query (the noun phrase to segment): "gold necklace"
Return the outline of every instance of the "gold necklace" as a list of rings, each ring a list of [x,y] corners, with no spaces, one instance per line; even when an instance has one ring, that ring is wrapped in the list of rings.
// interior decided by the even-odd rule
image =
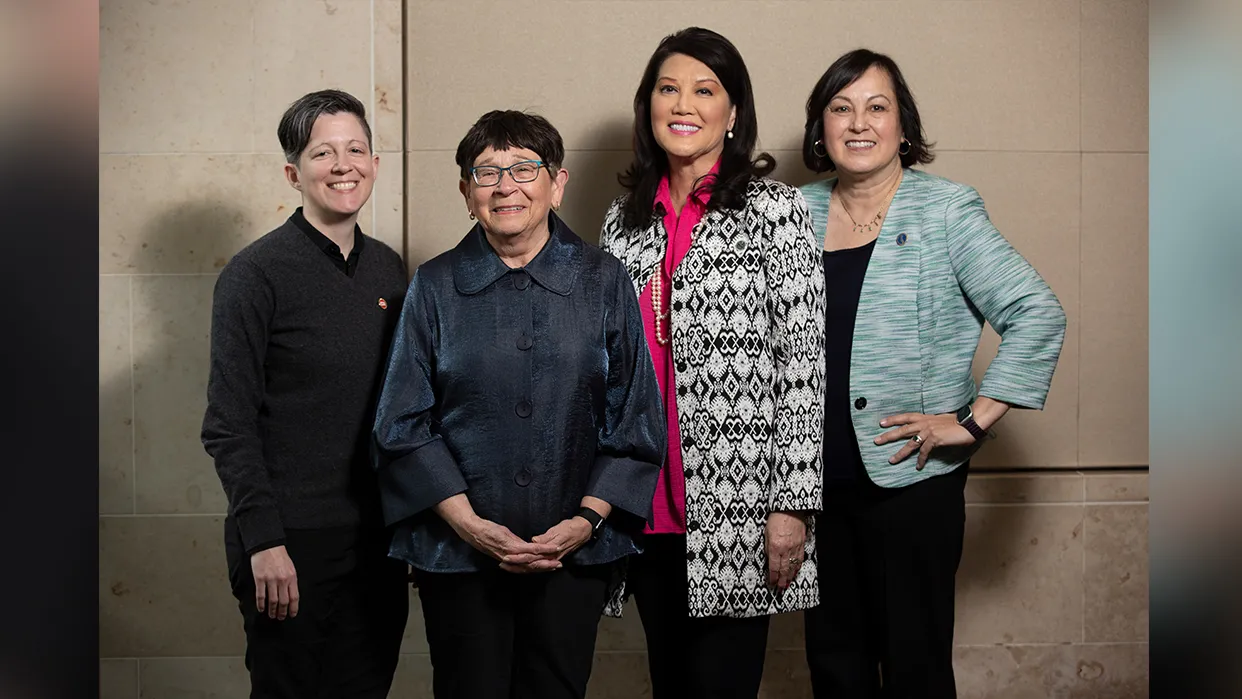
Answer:
[[[891,198],[895,193],[896,188],[903,178],[904,173],[901,173],[890,188],[885,197],[885,201],[872,219],[866,224],[859,224],[849,211],[845,204],[844,199],[840,199],[841,207],[846,213],[853,225],[853,233],[857,234],[864,232],[870,234],[875,230],[875,226],[880,225]],[[833,192],[835,195],[835,187]]]

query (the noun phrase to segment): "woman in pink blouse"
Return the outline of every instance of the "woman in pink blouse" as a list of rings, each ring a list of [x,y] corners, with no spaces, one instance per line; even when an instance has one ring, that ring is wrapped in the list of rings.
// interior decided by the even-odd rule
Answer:
[[[770,614],[814,607],[818,599],[810,513],[820,508],[822,475],[823,283],[821,262],[804,200],[795,189],[764,177],[775,165],[766,153],[753,158],[757,128],[749,75],[738,51],[727,39],[707,29],[689,28],[665,38],[649,61],[634,99],[634,162],[620,180],[629,192],[612,203],[601,236],[601,246],[621,259],[634,283],[668,419],[669,454],[659,477],[643,553],[631,559],[628,584],[645,628],[654,698],[755,698],[760,683]]]

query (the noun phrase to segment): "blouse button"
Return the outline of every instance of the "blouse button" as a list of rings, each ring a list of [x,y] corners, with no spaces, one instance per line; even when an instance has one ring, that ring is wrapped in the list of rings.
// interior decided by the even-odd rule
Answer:
[[[867,402],[866,397],[860,397],[855,400],[854,405],[857,410],[862,410],[866,408]]]
[[[530,285],[530,277],[524,272],[516,272],[514,275],[514,286],[519,290],[524,290]]]
[[[532,482],[532,475],[529,470],[523,469],[515,474],[514,481],[519,487],[526,487]]]
[[[515,411],[518,416],[522,418],[528,418],[532,413],[532,407],[530,402],[526,400],[522,400],[517,403],[515,407]]]
[[[518,337],[516,344],[517,348],[521,350],[529,350],[533,344],[532,338],[529,335],[523,334]]]

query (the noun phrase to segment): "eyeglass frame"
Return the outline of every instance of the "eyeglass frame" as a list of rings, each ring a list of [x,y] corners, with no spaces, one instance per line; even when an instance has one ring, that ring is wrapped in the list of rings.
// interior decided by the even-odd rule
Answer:
[[[524,160],[514,163],[507,167],[502,167],[491,165],[484,165],[471,167],[469,171],[473,182],[476,186],[485,187],[491,187],[498,186],[507,172],[514,183],[523,184],[535,181],[538,177],[538,170],[545,168],[550,169],[550,165],[542,160]],[[516,179],[511,171],[513,168],[532,163],[536,164],[536,169],[535,176],[528,180],[520,181]],[[497,182],[489,185],[485,185],[479,182],[477,171],[481,169],[493,169],[498,171]]]

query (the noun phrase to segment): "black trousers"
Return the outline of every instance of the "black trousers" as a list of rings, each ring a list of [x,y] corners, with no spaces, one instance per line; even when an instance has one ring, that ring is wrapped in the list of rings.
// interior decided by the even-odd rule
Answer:
[[[517,574],[497,570],[469,573],[432,573],[416,572],[433,670],[433,688],[435,699],[583,699],[591,673],[598,625],[608,594],[612,565],[568,566],[554,572]]]
[[[644,554],[630,557],[627,585],[636,602],[646,637],[649,667],[654,699],[756,699],[762,678],[770,617],[731,618],[723,617],[690,618],[689,614],[685,535],[657,534],[644,537]]]
[[[247,642],[245,661],[251,680],[251,699],[382,699],[387,696],[395,672],[408,612],[407,566],[386,556],[388,537],[381,529],[363,531],[352,527],[310,530],[286,530],[286,548],[296,570],[300,599],[298,616],[276,621],[257,611],[251,565],[234,522],[228,518],[224,529],[230,583],[242,614]]]
[[[956,697],[952,660],[955,578],[962,552],[965,519],[964,490],[969,465],[900,489],[880,489],[863,474],[847,485],[827,485],[823,513],[817,516],[817,542],[821,604],[805,613],[806,649],[816,699],[952,699]]]

